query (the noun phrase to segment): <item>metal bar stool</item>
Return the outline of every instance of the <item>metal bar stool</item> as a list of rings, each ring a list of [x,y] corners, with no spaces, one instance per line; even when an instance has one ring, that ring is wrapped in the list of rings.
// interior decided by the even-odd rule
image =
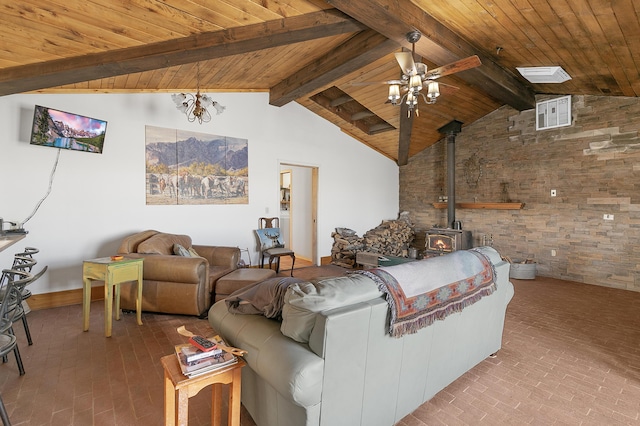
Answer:
[[[20,310],[21,297],[20,294],[22,290],[32,279],[32,275],[26,272],[17,270],[4,269],[0,281],[5,291],[4,297],[0,303],[0,335],[11,335],[15,340],[15,334],[13,331],[13,323],[15,320],[15,316],[19,314]],[[10,349],[0,353],[5,363],[7,360],[7,355],[9,351],[13,350],[19,370],[20,375],[24,375],[25,373],[18,346],[19,345],[15,344]],[[11,342],[7,341],[10,345]],[[1,339],[6,340],[6,338]]]
[[[32,294],[25,286],[34,282],[44,274],[48,268],[46,265],[41,271],[31,277],[30,281],[24,286],[22,288],[20,292],[20,302],[17,307],[17,311],[13,321],[21,320],[23,325],[29,346],[33,345],[33,341],[31,336],[27,318],[27,312],[25,309],[25,305],[24,301]],[[37,262],[32,258],[16,256],[14,260],[14,265],[12,269],[30,273],[33,267]]]

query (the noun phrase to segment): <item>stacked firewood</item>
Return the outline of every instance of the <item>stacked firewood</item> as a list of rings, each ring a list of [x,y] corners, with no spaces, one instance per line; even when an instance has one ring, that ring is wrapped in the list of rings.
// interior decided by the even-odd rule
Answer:
[[[405,220],[388,220],[382,222],[379,226],[366,232],[362,238],[357,236],[355,231],[345,228],[337,228],[332,234],[334,241],[332,249],[332,264],[348,268],[354,268],[356,261],[356,253],[361,251],[376,253],[383,255],[396,256],[407,256],[408,249],[414,237],[414,232],[409,223]]]
[[[356,253],[364,250],[363,238],[357,236],[357,234],[353,230],[346,228],[336,228],[336,231],[331,234],[334,239],[334,241],[331,254],[332,264],[348,268],[354,268]]]
[[[407,256],[408,249],[414,237],[414,232],[408,223],[402,220],[390,220],[381,222],[382,224],[371,230],[367,231],[364,235],[364,243],[368,251],[392,256]]]

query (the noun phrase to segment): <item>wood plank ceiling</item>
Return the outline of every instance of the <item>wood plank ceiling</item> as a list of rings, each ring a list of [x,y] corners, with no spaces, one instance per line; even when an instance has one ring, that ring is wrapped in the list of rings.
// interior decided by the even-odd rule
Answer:
[[[31,92],[58,93],[165,92],[196,91],[198,67],[202,92],[269,91],[271,105],[282,106],[293,100],[330,121],[371,148],[404,165],[409,158],[442,138],[437,129],[455,119],[467,125],[505,104],[522,111],[533,107],[536,94],[583,94],[636,97],[640,95],[640,2],[633,0],[327,0],[134,0],[125,2],[112,0],[66,0],[0,1],[3,24],[0,40],[0,95]],[[393,53],[411,47],[404,35],[417,28],[423,35],[414,48],[429,70],[475,54],[482,60],[482,66],[437,80],[457,88],[442,85],[442,94],[435,105],[420,105],[420,115],[413,118],[409,143],[400,145],[401,108],[387,103],[386,84],[357,84],[398,79],[400,71]],[[530,84],[517,73],[516,67],[561,65],[573,79],[560,84]],[[168,97],[166,108],[175,108]]]

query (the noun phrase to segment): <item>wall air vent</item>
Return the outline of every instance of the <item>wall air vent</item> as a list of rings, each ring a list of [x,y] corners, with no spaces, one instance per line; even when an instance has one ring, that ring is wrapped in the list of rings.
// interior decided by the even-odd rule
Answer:
[[[541,130],[566,126],[570,126],[572,121],[571,112],[571,95],[542,101],[536,103],[536,130]]]

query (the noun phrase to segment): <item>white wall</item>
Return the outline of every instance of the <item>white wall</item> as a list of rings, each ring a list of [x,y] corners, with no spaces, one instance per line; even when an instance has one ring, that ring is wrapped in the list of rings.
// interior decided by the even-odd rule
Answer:
[[[228,109],[207,124],[190,123],[175,108],[169,94],[13,95],[0,98],[0,217],[13,221],[24,221],[46,193],[56,156],[60,155],[50,195],[25,227],[30,232],[25,239],[0,254],[0,266],[10,266],[14,253],[28,245],[42,250],[38,258],[40,265],[50,265],[47,274],[32,286],[35,294],[81,288],[82,260],[114,254],[124,236],[147,228],[191,235],[195,244],[228,245],[251,248],[252,263],[257,263],[253,230],[257,225],[257,217],[279,213],[279,159],[285,158],[289,162],[319,167],[319,256],[329,256],[332,244],[331,232],[337,227],[349,227],[361,234],[379,224],[382,219],[396,218],[398,210],[398,168],[396,164],[343,133],[336,127],[295,103],[279,108],[268,105],[268,93],[223,93],[212,96]],[[146,206],[145,201],[145,125],[175,128],[249,139],[249,205],[169,206]],[[103,154],[90,154],[29,145],[30,129],[35,104],[109,121]]]

